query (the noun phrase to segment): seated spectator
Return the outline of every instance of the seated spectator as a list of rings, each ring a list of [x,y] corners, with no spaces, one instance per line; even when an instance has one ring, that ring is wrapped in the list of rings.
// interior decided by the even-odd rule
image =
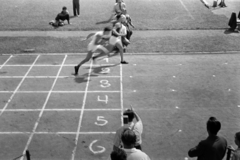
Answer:
[[[51,21],[49,24],[55,27],[63,26],[64,25],[64,21],[67,20],[69,25],[70,23],[71,25],[70,20],[70,18],[69,13],[67,9],[67,7],[63,7],[61,13],[59,13],[55,19],[55,21]]]
[[[111,156],[110,154],[111,160],[127,160],[127,155],[125,151],[121,149],[117,150],[119,151],[112,151]]]
[[[125,126],[119,128],[116,132],[113,143],[114,143],[113,148],[113,150],[117,150],[122,147],[121,138],[121,136],[123,132],[126,128],[131,130],[134,131],[135,134],[137,138],[134,147],[141,150],[142,139],[141,135],[143,131],[143,126],[142,121],[139,115],[131,108],[131,109],[126,110],[123,114],[123,115],[128,117],[128,123],[124,125]],[[133,120],[135,117],[137,122],[135,123],[134,124]]]
[[[150,160],[149,156],[145,153],[140,150],[136,149],[135,146],[137,138],[135,134],[132,130],[128,129],[126,129],[122,134],[121,138],[123,143],[124,150],[127,154],[127,160]]]
[[[188,153],[189,157],[198,157],[198,160],[222,160],[224,157],[227,147],[227,143],[226,139],[220,136],[217,136],[218,131],[221,129],[221,123],[214,117],[210,117],[208,121],[207,122],[207,131],[209,136],[204,140],[203,140],[195,147],[191,149],[190,149]]]
[[[233,152],[232,159],[233,160],[240,160],[240,132],[237,132],[235,135],[235,144],[239,147]]]

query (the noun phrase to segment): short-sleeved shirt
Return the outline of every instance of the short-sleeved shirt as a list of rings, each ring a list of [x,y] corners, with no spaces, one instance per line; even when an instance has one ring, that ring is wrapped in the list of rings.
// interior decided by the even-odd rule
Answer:
[[[150,160],[149,156],[145,153],[140,150],[139,150],[135,148],[129,149],[124,149],[126,148],[122,149],[126,152],[127,156],[127,160]]]
[[[124,12],[125,10],[126,12],[126,4],[122,2],[121,3],[121,9],[119,3],[115,3],[114,6],[113,12],[117,14],[120,14]]]
[[[236,149],[233,153],[232,158],[232,160],[240,160],[240,148]]]
[[[227,143],[226,139],[220,136],[209,136],[207,139],[203,140],[195,147],[189,150],[188,155],[191,157],[198,157],[198,160],[222,160],[224,157],[227,147]]]

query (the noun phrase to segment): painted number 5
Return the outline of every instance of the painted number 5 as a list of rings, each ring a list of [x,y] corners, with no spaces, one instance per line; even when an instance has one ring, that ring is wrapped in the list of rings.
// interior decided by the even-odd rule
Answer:
[[[94,154],[99,154],[105,152],[106,149],[102,146],[98,146],[96,147],[100,149],[98,151],[94,151],[92,147],[93,145],[93,144],[97,143],[98,140],[94,140],[89,146],[89,150]]]
[[[95,121],[95,125],[102,126],[106,125],[108,122],[106,119],[105,120],[103,116],[99,116],[97,117],[97,121],[100,121],[98,122],[96,122]],[[102,123],[98,123],[100,122],[101,122]]]
[[[101,83],[101,87],[106,88],[111,86],[111,85],[108,80],[101,80],[100,83]]]

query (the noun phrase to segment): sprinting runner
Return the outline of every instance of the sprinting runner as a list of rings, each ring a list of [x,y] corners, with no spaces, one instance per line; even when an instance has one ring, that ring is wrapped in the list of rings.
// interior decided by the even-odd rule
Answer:
[[[112,35],[109,40],[109,43],[108,48],[109,52],[108,54],[114,50],[114,48],[115,46],[118,50],[120,54],[121,60],[120,64],[127,64],[129,63],[125,61],[123,57],[124,48],[123,47],[121,39],[122,36],[126,36],[126,32],[124,33],[119,32],[121,31],[121,27],[125,27],[126,26],[122,26],[122,24],[118,22],[119,23],[116,23],[112,30]],[[97,55],[92,58],[94,60],[107,54],[103,52]]]
[[[107,54],[109,52],[105,45],[107,41],[108,41],[111,36],[111,30],[113,30],[109,27],[105,27],[103,31],[97,32],[92,36],[92,40],[91,41],[88,45],[88,52],[86,58],[82,61],[76,66],[74,66],[75,74],[76,76],[78,73],[79,67],[80,67],[85,63],[89,61],[92,57],[93,53],[97,53],[98,52],[102,53],[103,52]]]

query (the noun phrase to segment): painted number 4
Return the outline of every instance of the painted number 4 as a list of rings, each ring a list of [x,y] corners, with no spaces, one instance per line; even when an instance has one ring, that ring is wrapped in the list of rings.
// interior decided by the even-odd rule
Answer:
[[[101,80],[100,83],[101,83],[101,87],[106,88],[111,86],[111,85],[108,80]]]
[[[106,125],[108,122],[105,118],[104,120],[105,117],[101,116],[98,116],[97,119],[98,122],[95,122],[95,125],[102,126]],[[100,123],[99,124],[99,122],[100,122]]]
[[[101,102],[105,102],[107,105],[108,101],[108,97],[109,96],[105,95],[105,99],[101,99],[99,95],[98,97],[98,101]]]

